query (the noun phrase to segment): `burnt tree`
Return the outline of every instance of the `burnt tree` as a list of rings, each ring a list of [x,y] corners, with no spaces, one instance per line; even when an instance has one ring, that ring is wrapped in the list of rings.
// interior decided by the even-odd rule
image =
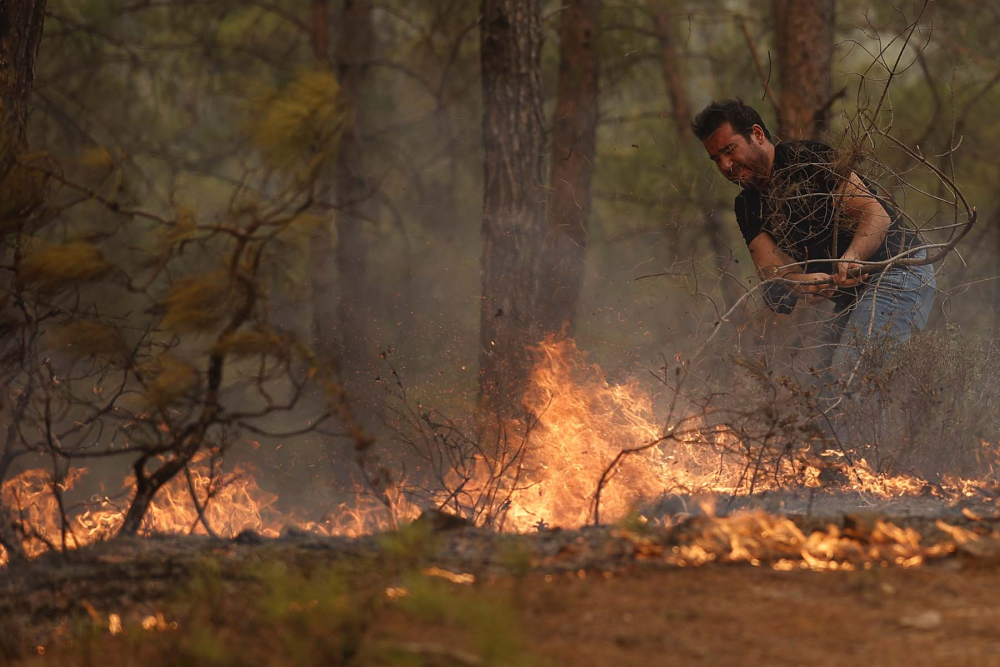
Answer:
[[[542,25],[539,0],[483,0],[481,6],[481,61],[483,96],[483,117],[484,175],[481,272],[482,289],[480,327],[480,392],[486,408],[504,414],[518,410],[531,363],[525,346],[536,342],[540,329],[537,309],[541,258],[546,226],[546,196],[543,183],[545,142],[542,102],[541,65]]]
[[[4,0],[0,5],[0,182],[4,179],[26,146],[26,129],[30,96],[34,78],[34,65],[41,39],[46,0]]]
[[[591,184],[594,168],[598,104],[598,47],[599,19],[602,0],[571,0],[562,12],[559,36],[560,61],[557,98],[553,124],[553,156],[551,173],[547,232],[541,282],[545,287],[538,310],[547,331],[573,333],[583,279],[588,220],[591,206]]]
[[[4,226],[14,230],[22,225],[16,220],[6,220],[10,216],[19,216],[23,209],[30,208],[33,203],[25,200],[24,183],[18,183],[16,178],[9,179],[21,155],[27,148],[27,122],[29,114],[29,102],[34,79],[34,68],[41,40],[46,4],[46,0],[3,0],[0,4],[0,203],[3,221],[15,223]],[[11,411],[5,416],[8,426],[0,456],[0,483],[4,480],[16,456],[16,433],[25,408],[25,397],[28,392],[23,392],[6,407]],[[0,497],[0,543],[14,561],[24,559],[25,552],[10,522],[8,513]],[[11,206],[12,202],[19,202],[18,206]]]
[[[801,139],[817,139],[827,126],[827,118],[832,89],[832,68],[834,25],[834,0],[772,0],[772,16],[774,24],[780,84],[779,135],[782,140]]]

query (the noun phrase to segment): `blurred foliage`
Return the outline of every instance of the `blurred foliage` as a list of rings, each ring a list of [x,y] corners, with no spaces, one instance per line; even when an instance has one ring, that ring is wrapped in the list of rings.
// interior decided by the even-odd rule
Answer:
[[[522,649],[514,611],[506,593],[445,581],[433,570],[419,570],[422,555],[399,553],[384,562],[373,554],[330,561],[326,556],[297,548],[292,555],[276,547],[264,549],[260,555],[240,563],[206,556],[185,576],[169,600],[160,600],[157,612],[143,616],[121,608],[120,627],[109,633],[109,618],[88,606],[88,614],[80,617],[66,641],[40,655],[25,656],[22,630],[0,622],[0,655],[23,667],[50,665],[82,667],[100,662],[125,667],[187,664],[198,667],[240,667],[263,664],[285,667],[341,665],[373,666],[454,664],[452,655],[491,667],[535,665],[536,661]],[[417,635],[422,641],[407,641]]]
[[[881,436],[870,445],[884,470],[913,472],[931,479],[953,475],[972,477],[982,474],[984,465],[991,465],[1000,437],[1000,352],[997,339],[966,333],[953,326],[918,334],[903,344],[890,340],[876,340],[868,351],[869,373],[868,386],[877,388],[877,399],[869,403],[880,407],[885,413]],[[873,398],[869,392],[862,392],[856,401]]]
[[[48,179],[45,174],[39,167],[44,167],[49,157],[43,154],[21,156],[19,161],[0,183],[0,234],[9,234],[22,224],[24,219],[43,203]]]
[[[254,144],[271,165],[280,169],[287,169],[294,164],[305,162],[306,171],[311,172],[335,155],[339,139],[345,127],[346,119],[338,99],[340,92],[337,80],[328,69],[308,70],[303,69],[281,90],[264,90],[251,97],[250,132]]]
[[[75,319],[53,330],[52,335],[55,344],[69,354],[80,359],[89,357],[108,358],[120,360],[128,351],[121,331],[117,328],[100,322],[83,319]]]
[[[146,394],[148,401],[153,405],[163,410],[192,390],[198,384],[198,374],[196,369],[190,364],[168,354],[164,354],[146,362],[138,369],[146,385]]]
[[[228,309],[237,297],[230,274],[222,270],[214,270],[180,279],[173,285],[164,300],[166,311],[163,325],[182,331],[198,332],[211,330],[221,326],[227,314]]]
[[[427,521],[415,521],[404,525],[395,531],[379,536],[379,544],[382,550],[386,553],[396,569],[402,571],[419,565],[426,561],[438,544],[431,522]]]
[[[112,268],[101,249],[93,244],[81,241],[76,241],[70,243],[40,247],[23,261],[21,276],[24,281],[31,284],[43,293],[50,294],[78,286],[82,282],[93,280],[103,275]]]
[[[212,348],[212,353],[230,355],[237,358],[246,357],[260,358],[270,356],[278,358],[284,357],[287,352],[284,342],[276,332],[268,331],[243,331],[230,333],[222,337]]]

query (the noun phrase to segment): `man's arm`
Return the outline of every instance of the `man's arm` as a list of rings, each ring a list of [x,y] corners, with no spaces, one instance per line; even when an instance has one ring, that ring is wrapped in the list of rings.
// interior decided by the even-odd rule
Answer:
[[[819,272],[803,273],[800,266],[778,247],[772,236],[766,232],[761,232],[748,245],[751,257],[757,269],[761,279],[765,280],[778,277],[793,281],[792,287],[797,292],[806,297],[808,302],[813,303],[829,297],[834,292],[833,285],[808,285],[796,283],[831,279],[830,274]]]
[[[875,196],[871,193],[856,173],[852,171],[850,179],[846,179],[835,195],[834,204],[855,229],[852,242],[840,258],[851,261],[837,263],[832,278],[837,285],[843,287],[855,286],[861,282],[861,278],[848,277],[849,270],[863,267],[854,260],[866,260],[877,251],[884,241],[892,221],[885,209]]]

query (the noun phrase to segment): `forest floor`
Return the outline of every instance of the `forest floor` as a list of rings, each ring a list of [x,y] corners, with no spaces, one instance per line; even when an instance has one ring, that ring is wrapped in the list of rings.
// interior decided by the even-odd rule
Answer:
[[[970,513],[946,523],[911,516],[891,519],[868,513],[822,519],[797,517],[791,522],[758,512],[743,519],[696,517],[665,530],[633,521],[605,528],[506,536],[474,528],[442,529],[436,522],[423,522],[389,535],[355,539],[323,538],[292,531],[273,541],[249,533],[231,541],[197,537],[159,537],[111,541],[61,556],[48,555],[0,574],[0,664],[77,666],[186,665],[723,665],[1000,665],[1000,546],[996,517]]]
[[[546,583],[544,577],[532,576],[522,582],[517,617],[523,644],[542,664],[579,666],[718,665],[867,665],[1000,665],[1000,567],[971,571],[937,567],[849,572],[776,572],[767,568],[716,565],[686,570],[641,570],[619,577],[564,578]],[[431,625],[416,625],[407,617],[395,613],[378,630],[383,637],[432,638],[438,629]],[[508,580],[497,585],[508,589],[515,584]]]

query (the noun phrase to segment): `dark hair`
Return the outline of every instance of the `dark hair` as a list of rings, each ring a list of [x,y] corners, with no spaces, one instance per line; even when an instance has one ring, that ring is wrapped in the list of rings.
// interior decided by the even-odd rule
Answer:
[[[717,101],[713,101],[700,112],[693,120],[691,127],[698,139],[704,141],[724,123],[729,122],[735,131],[749,141],[753,125],[759,125],[763,130],[765,136],[770,142],[771,136],[767,128],[757,111],[744,103],[740,98]]]

